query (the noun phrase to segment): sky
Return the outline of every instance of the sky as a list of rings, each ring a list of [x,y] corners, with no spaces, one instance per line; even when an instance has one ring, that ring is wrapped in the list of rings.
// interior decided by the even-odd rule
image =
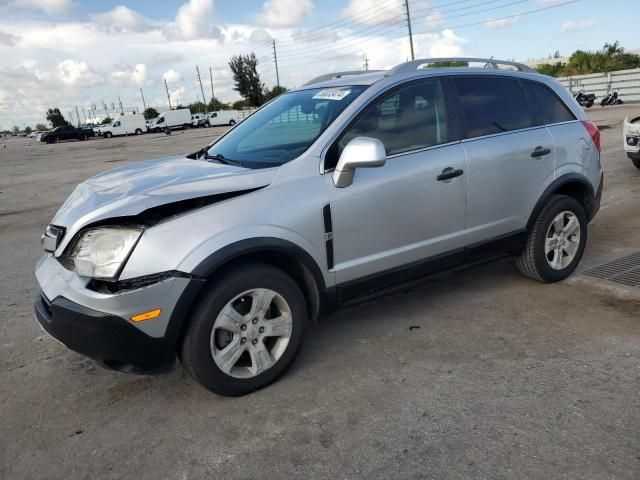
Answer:
[[[103,101],[111,111],[121,100],[124,107],[143,109],[141,89],[147,105],[162,111],[168,108],[165,79],[173,106],[203,98],[195,66],[199,67],[206,101],[211,99],[212,83],[215,97],[224,101],[238,100],[227,63],[231,55],[255,52],[259,60],[258,71],[268,88],[277,84],[272,41],[276,44],[280,84],[292,89],[316,76],[333,71],[363,69],[366,61],[370,69],[386,69],[409,59],[410,53],[403,0],[99,0],[0,0],[0,130],[44,123],[45,109],[58,106],[66,117],[77,108],[82,120],[92,107],[103,110]],[[637,35],[637,0],[409,0],[416,58],[452,56],[475,56],[522,60],[545,57],[557,51],[566,56],[578,49],[597,50],[606,42],[619,41],[628,50],[640,49],[640,39]]]

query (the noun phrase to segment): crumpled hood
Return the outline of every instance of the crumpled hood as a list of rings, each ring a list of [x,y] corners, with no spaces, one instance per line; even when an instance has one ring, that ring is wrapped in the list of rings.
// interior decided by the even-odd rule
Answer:
[[[133,216],[153,207],[188,199],[263,187],[271,183],[277,172],[278,168],[258,169],[249,169],[177,156],[135,163],[97,175],[78,185],[56,214],[51,223],[66,228],[67,232],[57,251],[62,251],[75,233],[87,224],[112,217]]]

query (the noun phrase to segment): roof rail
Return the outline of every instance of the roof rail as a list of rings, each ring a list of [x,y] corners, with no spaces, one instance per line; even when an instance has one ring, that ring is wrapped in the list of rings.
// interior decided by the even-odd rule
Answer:
[[[398,65],[387,72],[386,76],[396,75],[394,74],[413,72],[425,65],[446,62],[484,62],[485,64],[484,68],[500,69],[498,65],[506,65],[514,67],[521,72],[536,72],[532,68],[521,63],[511,61],[501,60],[490,58],[454,57],[450,57],[448,58],[431,58],[419,59],[403,63]]]
[[[336,72],[319,76],[303,85],[306,86],[314,84],[333,79],[356,75],[380,72],[384,70],[362,70],[360,71],[348,71]]]

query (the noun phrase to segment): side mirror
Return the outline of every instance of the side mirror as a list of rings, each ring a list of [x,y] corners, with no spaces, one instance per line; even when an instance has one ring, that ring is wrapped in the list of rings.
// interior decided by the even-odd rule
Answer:
[[[341,188],[347,187],[352,184],[356,169],[361,168],[367,168],[380,167],[384,165],[386,161],[386,152],[383,143],[378,139],[367,137],[356,137],[349,142],[345,147],[338,161],[336,168],[333,173],[333,180],[336,187]]]

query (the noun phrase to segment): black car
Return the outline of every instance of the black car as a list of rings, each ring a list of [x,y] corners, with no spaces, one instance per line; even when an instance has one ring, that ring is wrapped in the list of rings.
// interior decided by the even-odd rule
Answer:
[[[48,143],[58,143],[61,141],[73,139],[82,140],[86,140],[90,137],[96,136],[95,135],[92,129],[77,128],[68,125],[66,126],[57,127],[54,129],[41,135],[41,141]]]

